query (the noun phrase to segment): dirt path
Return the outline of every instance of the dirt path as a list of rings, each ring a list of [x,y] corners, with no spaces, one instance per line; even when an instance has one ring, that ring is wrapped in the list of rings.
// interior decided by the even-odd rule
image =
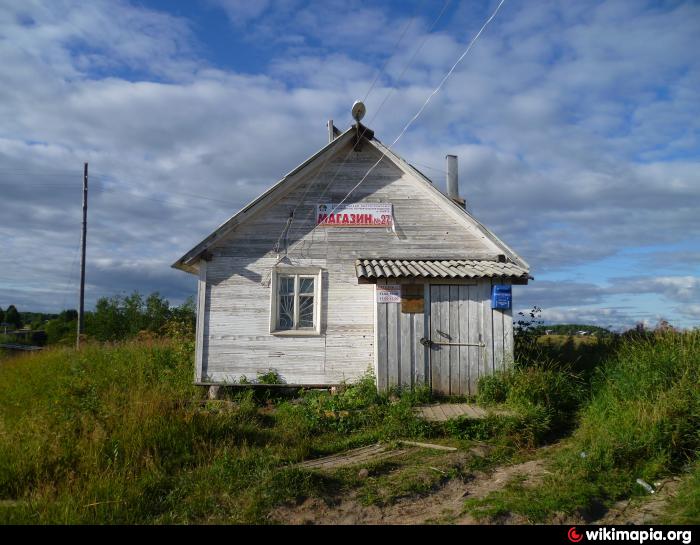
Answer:
[[[543,460],[533,460],[524,463],[501,467],[492,473],[476,473],[470,480],[452,479],[446,482],[438,489],[428,495],[403,498],[388,506],[364,505],[358,500],[356,492],[338,499],[331,506],[321,499],[310,498],[298,505],[290,505],[277,508],[271,515],[272,520],[289,524],[414,524],[443,522],[461,524],[472,524],[477,522],[471,516],[462,514],[464,502],[467,498],[483,498],[491,492],[502,488],[509,481],[517,476],[523,477],[525,486],[532,486],[538,483],[546,473]]]
[[[594,524],[609,525],[615,524],[620,525],[625,524],[644,525],[657,523],[664,511],[669,500],[675,496],[682,481],[678,476],[657,483],[656,491],[653,495],[640,497],[636,497],[618,502],[602,517],[594,522]]]

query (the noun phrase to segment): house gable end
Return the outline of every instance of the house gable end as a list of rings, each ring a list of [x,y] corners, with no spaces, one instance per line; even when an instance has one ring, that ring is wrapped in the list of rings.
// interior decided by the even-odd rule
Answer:
[[[352,127],[288,174],[279,182],[224,223],[208,237],[172,266],[191,272],[195,270],[198,259],[217,248],[230,253],[233,245],[244,241],[250,251],[260,256],[271,253],[276,244],[283,255],[287,250],[318,254],[309,248],[322,240],[333,244],[356,237],[355,247],[375,248],[354,257],[425,258],[453,257],[459,258],[496,259],[498,255],[505,255],[509,260],[527,269],[528,264],[485,227],[436,188],[432,182],[376,139],[365,140],[361,151],[352,151],[354,132]],[[364,229],[369,236],[358,236],[358,230],[320,227],[315,229],[315,205],[321,203],[337,203],[346,198],[345,202],[390,202],[394,204],[396,225],[393,234],[389,233],[378,244],[377,229]],[[380,162],[352,194],[348,194],[381,157]],[[376,250],[388,252],[384,255],[376,255]],[[289,216],[293,212],[295,216],[288,225]]]
[[[336,262],[359,258],[450,259],[480,259],[497,260],[505,251],[474,225],[459,207],[451,208],[451,201],[444,202],[442,195],[429,181],[419,180],[411,171],[407,172],[390,157],[382,155],[378,147],[365,145],[361,151],[354,151],[351,140],[338,150],[336,156],[319,170],[310,171],[285,193],[266,202],[258,211],[209,247],[214,256],[242,258],[246,260],[289,258],[293,260],[312,259]],[[320,204],[336,205],[340,203],[392,203],[394,222],[393,228],[316,226],[316,206]],[[381,161],[357,187],[357,184],[381,157]]]
[[[327,145],[291,171],[275,184],[220,225],[209,235],[170,266],[195,274],[198,272],[197,262],[201,257],[207,257],[207,250],[256,214],[290,191],[309,173],[329,162],[332,158],[342,148],[342,144],[347,143],[352,137],[355,131],[351,128],[338,136]]]

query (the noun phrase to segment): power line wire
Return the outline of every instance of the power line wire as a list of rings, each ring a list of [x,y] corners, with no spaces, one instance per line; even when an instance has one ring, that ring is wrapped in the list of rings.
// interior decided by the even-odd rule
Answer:
[[[385,61],[379,71],[378,71],[367,92],[366,92],[362,101],[365,102],[376,84],[379,78],[384,71],[388,63],[393,57],[397,50],[399,45],[403,39],[407,32],[410,27],[413,23],[418,10],[420,3],[417,3],[413,14],[409,19],[402,32],[398,40],[395,44],[390,55],[388,55]]]
[[[404,66],[400,75],[397,81],[401,79],[423,46],[442,17],[451,1],[452,0],[446,0],[436,19],[433,22],[425,37]],[[317,198],[315,204],[317,205],[332,185],[341,169],[354,149],[352,146],[350,150],[346,155],[339,165],[331,180]],[[375,112],[369,124],[371,124],[388,100],[393,92],[393,88],[385,97]],[[295,230],[295,234],[301,229],[303,229],[308,220],[315,211],[313,204],[303,223]],[[292,212],[292,217],[303,201],[314,183],[310,183],[297,205]],[[284,227],[276,245],[279,249],[279,242],[286,229],[288,237],[291,228],[291,224]],[[303,245],[302,251],[306,244],[305,238],[299,238]],[[366,99],[374,85],[374,81],[364,98]],[[387,65],[387,60],[375,80],[375,81]],[[311,236],[310,244],[313,244],[313,230],[309,233]],[[318,171],[322,172],[327,159]],[[404,34],[408,27],[407,26],[402,35]]]
[[[451,2],[451,0],[446,0],[441,10],[421,42],[417,48],[404,66],[400,74],[396,80],[397,83],[401,81],[406,72],[431,35],[433,30],[441,19],[447,8]],[[378,109],[374,113],[368,124],[371,125],[381,109],[396,90],[393,86],[385,96]]]
[[[379,78],[384,71],[388,63],[397,51],[398,47],[412,24],[418,11],[420,3],[417,3],[413,14],[407,22],[399,38],[392,49],[392,52],[387,57],[384,63],[378,72],[364,96],[363,103],[370,94]],[[283,228],[274,247],[279,251],[279,244],[285,234],[288,238],[294,218],[294,214],[303,201],[313,185],[313,181],[308,186],[297,204],[290,214],[290,218]],[[333,181],[343,165],[354,149],[352,148],[341,162],[334,175]],[[329,155],[324,162],[319,170],[321,172],[332,155]],[[329,130],[334,130],[330,126]]]
[[[332,215],[365,180],[374,169],[379,165],[386,155],[401,138],[412,124],[423,112],[432,98],[439,92],[444,84],[471,49],[488,25],[497,14],[505,0],[500,0],[499,4],[491,15],[482,26],[479,31],[470,42],[468,46],[443,78],[438,85],[427,98],[423,104],[412,118],[408,122],[396,138],[382,153],[380,157],[370,168],[361,179],[343,198],[328,215]],[[318,224],[315,224],[310,233],[311,234],[318,228]],[[298,244],[289,250],[291,252]]]
[[[116,181],[104,175],[100,176],[93,176],[91,173],[91,183],[95,185],[93,190],[100,188],[97,192],[101,194],[107,194],[111,192],[122,192],[123,186],[127,186],[131,188],[141,190],[143,188],[131,182],[126,182],[122,180]],[[77,186],[77,182],[54,182],[26,180],[22,180],[18,187],[50,188],[71,189]],[[169,189],[163,193],[193,198],[206,200],[229,206],[240,206],[240,203],[236,203],[220,199],[191,193],[175,191]],[[172,201],[168,201],[147,196],[129,193],[130,196],[175,205],[181,204]],[[18,186],[17,181],[13,180],[0,178],[0,185],[12,186]],[[189,203],[183,205],[201,207],[200,205]],[[31,174],[22,174],[20,175],[35,176]]]
[[[68,281],[64,285],[64,293],[61,305],[61,310],[65,310],[68,296],[72,292],[73,286],[77,284],[76,278],[77,276],[77,269],[78,257],[80,252],[81,246],[81,240],[79,237],[76,247],[73,260],[69,270],[69,274]],[[74,268],[75,270],[75,276],[74,273]]]
[[[236,206],[240,206],[240,203],[234,203],[231,201],[226,201],[219,198],[215,198],[202,195],[168,189],[168,190],[162,192],[164,193],[202,199],[211,201],[226,205]],[[102,174],[102,176],[96,180],[103,185],[106,189],[113,189],[122,185],[126,185],[135,189],[141,189],[143,188],[132,182],[128,182],[121,180],[115,181]]]
[[[420,163],[415,161],[411,161],[412,164],[438,172],[445,174],[447,174],[447,171],[425,164]]]

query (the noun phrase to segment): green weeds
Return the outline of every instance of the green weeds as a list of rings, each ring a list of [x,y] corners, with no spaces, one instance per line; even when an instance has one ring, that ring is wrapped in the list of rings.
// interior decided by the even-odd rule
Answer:
[[[591,520],[608,505],[621,498],[645,493],[635,480],[641,478],[648,482],[676,473],[697,457],[700,441],[700,331],[684,333],[665,333],[638,339],[632,338],[622,343],[615,354],[594,375],[591,384],[590,401],[580,410],[578,426],[555,458],[551,473],[538,488],[526,489],[516,486],[500,491],[483,500],[467,504],[473,513],[484,518],[507,511],[521,514],[531,521],[544,521],[554,513],[578,514]],[[682,508],[676,504],[675,511],[678,520],[700,520],[700,512],[697,505],[697,489],[691,479],[684,493],[688,499]]]
[[[596,513],[617,499],[646,493],[634,482],[638,477],[650,482],[672,474],[690,475],[669,507],[667,519],[673,522],[697,522],[699,517],[697,454],[700,440],[700,332],[625,339],[599,369],[584,376],[563,365],[528,361],[511,371],[481,380],[478,401],[497,410],[484,420],[455,419],[446,423],[427,423],[415,416],[414,406],[431,400],[427,388],[378,393],[372,375],[333,391],[305,391],[292,398],[273,389],[230,390],[220,401],[209,401],[192,382],[192,344],[187,334],[172,340],[145,340],[114,344],[88,344],[79,353],[66,347],[14,358],[0,366],[0,523],[266,523],[274,506],[312,496],[328,498],[353,490],[364,504],[386,505],[406,496],[427,494],[451,479],[466,478],[472,472],[516,460],[532,448],[569,434],[551,456],[550,473],[538,487],[516,481],[482,500],[469,502],[467,508],[485,520],[516,512],[532,522],[549,520],[556,512],[594,518]],[[421,452],[367,465],[368,475],[361,479],[354,467],[323,475],[293,468],[296,462],[382,441],[395,444],[402,437],[459,445],[461,457]],[[486,457],[465,455],[475,440],[491,444]],[[278,375],[271,373],[256,380],[275,384]]]

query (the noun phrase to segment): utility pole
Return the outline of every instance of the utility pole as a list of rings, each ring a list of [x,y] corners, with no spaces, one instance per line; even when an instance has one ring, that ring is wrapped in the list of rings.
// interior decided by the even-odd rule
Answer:
[[[80,337],[84,330],[84,300],[85,278],[86,239],[87,229],[88,184],[88,164],[86,161],[84,164],[83,188],[82,215],[81,248],[80,284],[79,305],[76,344],[76,349],[80,349]]]

